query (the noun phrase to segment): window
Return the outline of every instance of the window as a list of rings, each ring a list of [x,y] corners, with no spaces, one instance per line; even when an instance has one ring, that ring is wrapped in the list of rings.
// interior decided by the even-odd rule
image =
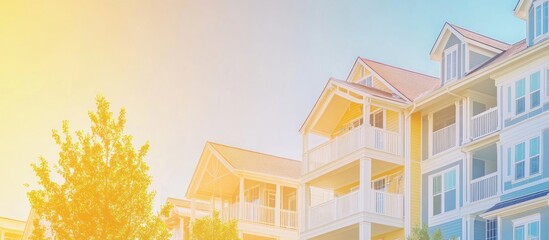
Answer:
[[[530,93],[530,108],[534,108],[540,106],[540,72],[536,72],[530,75],[530,83],[529,87]]]
[[[497,226],[497,219],[492,219],[494,220],[487,220],[486,223],[486,240],[497,240],[497,231],[498,233]]]
[[[521,219],[513,220],[513,240],[540,240],[540,214],[534,214],[536,215],[529,216]]]
[[[372,126],[383,129],[384,127],[384,119],[383,115],[384,115],[383,111],[378,111],[371,114],[370,115],[370,122],[371,126]]]
[[[367,76],[360,81],[359,80],[359,84],[366,86],[371,87],[373,86],[373,82],[372,77],[370,74],[369,76]]]
[[[545,84],[546,90],[545,89],[546,93],[545,91],[546,96],[549,96],[549,69],[546,70],[545,80]]]
[[[444,172],[430,177],[431,189],[431,215],[434,216],[457,209],[457,189],[456,174],[457,170],[454,168]]]
[[[514,180],[516,181],[524,179],[538,174],[541,172],[540,151],[540,138],[541,137],[537,136],[526,141],[519,143],[514,146]],[[508,162],[510,159],[510,149],[508,149]]]
[[[525,99],[525,79],[521,79],[515,83],[515,114],[517,115],[522,113],[525,112],[525,108],[526,104]]]
[[[534,38],[537,38],[544,35],[548,32],[548,4],[547,0],[540,0],[535,3],[534,16]]]
[[[445,76],[446,82],[457,79],[458,64],[458,60],[457,51],[458,50],[457,45],[455,45],[445,50],[445,59],[446,63],[445,70],[446,78]]]

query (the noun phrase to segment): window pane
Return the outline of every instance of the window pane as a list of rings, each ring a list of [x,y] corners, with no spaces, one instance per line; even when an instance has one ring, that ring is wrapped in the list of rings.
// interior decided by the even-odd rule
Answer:
[[[517,240],[524,240],[524,226],[517,226],[519,227],[515,227],[514,234],[515,235],[514,239]]]
[[[540,105],[540,92],[538,89],[538,91],[531,93],[530,98],[530,104],[531,104],[530,108],[532,108],[536,107]]]
[[[539,155],[531,158],[530,159],[530,167],[529,174],[532,175],[539,173],[540,169],[539,162]]]
[[[441,213],[441,208],[442,210],[441,204],[442,206],[441,199],[442,195],[438,195],[433,197],[433,215],[437,215]]]
[[[548,70],[547,68],[545,77],[546,81],[546,96],[549,96],[549,69]]]
[[[507,176],[511,176],[511,161],[512,159],[511,148],[508,148],[507,155],[508,155],[507,158]]]
[[[444,193],[444,201],[445,199],[444,206],[444,211],[447,212],[456,209],[456,199],[457,201],[456,189],[454,189],[450,191]]]
[[[452,53],[452,78],[455,78],[457,75],[457,52],[455,51],[453,52]]]
[[[440,175],[438,176],[433,177],[433,195],[436,195],[441,193],[442,192],[441,177]]]
[[[539,137],[535,137],[537,138],[530,139],[530,144],[529,151],[530,155],[528,156],[534,156],[539,154]]]
[[[530,75],[530,92],[532,92],[539,89],[540,85],[540,72],[537,72]]]
[[[508,94],[507,98],[508,102],[507,104],[508,104],[507,112],[510,113],[511,111],[511,106],[512,102],[511,99],[512,91],[510,85],[508,88]],[[548,69],[548,73],[549,75],[549,71]]]
[[[528,239],[531,240],[538,240],[539,238],[539,222],[536,221],[528,224]]]
[[[455,189],[456,185],[456,173],[455,171],[451,171],[444,174],[444,191],[448,191],[454,189]]]
[[[541,22],[542,18],[541,13],[541,5],[539,6],[537,6],[535,10],[535,35],[536,37],[540,35],[541,33]]]
[[[521,161],[525,159],[525,144],[524,142],[515,146],[515,162],[517,162]]]
[[[449,80],[451,75],[451,56],[449,53],[446,58],[446,80]]]
[[[523,96],[524,96],[525,92],[525,79],[521,79],[515,83],[516,91],[515,95],[516,94],[515,98],[519,98]]]
[[[544,2],[543,5],[543,33],[547,33],[547,2]]]
[[[525,162],[522,162],[515,164],[515,180],[518,180],[524,178],[525,174],[525,168],[524,170],[525,164]]]
[[[525,97],[523,97],[516,100],[516,114],[519,114],[525,112]]]

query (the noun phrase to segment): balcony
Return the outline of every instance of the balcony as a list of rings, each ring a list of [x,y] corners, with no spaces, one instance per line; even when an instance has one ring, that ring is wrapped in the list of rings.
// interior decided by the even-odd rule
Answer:
[[[306,152],[308,161],[308,171],[311,171],[320,167],[330,162],[335,161],[348,155],[360,149],[365,147],[377,150],[383,152],[395,155],[401,155],[401,140],[398,133],[375,127],[362,125],[349,131],[349,132],[334,138]]]
[[[480,137],[485,136],[496,131],[498,128],[498,110],[496,106],[472,117],[471,120],[471,139],[476,139]]]
[[[498,186],[497,182],[498,176],[497,172],[475,179],[470,182],[470,201],[471,203],[492,197],[497,195],[498,190]]]
[[[374,190],[367,190],[365,196],[366,201],[364,203],[360,203],[359,198],[362,192],[358,191],[355,191],[320,204],[309,208],[309,227],[312,228],[318,227],[364,211],[370,213],[391,217],[402,219],[403,217],[403,195]]]
[[[455,146],[456,146],[456,125],[455,123],[450,125],[433,132],[433,155],[442,152]]]
[[[227,206],[222,210],[220,215],[224,221],[233,220],[237,220],[267,225],[272,226],[279,226],[285,228],[293,229],[297,229],[297,212],[292,210],[281,209],[278,214],[274,208],[258,204],[245,202],[246,203],[237,203]]]

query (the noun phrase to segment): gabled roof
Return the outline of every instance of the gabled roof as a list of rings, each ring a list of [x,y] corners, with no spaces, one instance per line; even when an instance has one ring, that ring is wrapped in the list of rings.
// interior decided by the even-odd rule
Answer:
[[[388,92],[375,88],[366,86],[361,84],[349,82],[333,78],[332,79],[331,77],[330,82],[336,83],[341,85],[358,91],[365,94],[381,98],[398,102],[404,103],[407,101],[404,99],[399,97],[398,95]]]
[[[532,4],[532,0],[519,0],[516,5],[514,11],[515,16],[523,20],[526,20],[529,6]]]
[[[416,98],[436,89],[440,86],[440,80],[435,77],[420,73],[389,65],[365,58],[361,58],[359,59],[401,94],[410,101],[414,101]]]
[[[506,60],[527,49],[527,45],[525,39],[522,40],[514,44],[509,48],[505,51],[492,58],[468,74],[468,75],[479,70],[495,64],[497,64]]]
[[[207,142],[207,144],[214,148],[235,170],[239,170],[287,178],[299,179],[301,172],[301,161],[266,154],[244,149],[211,142]]]
[[[446,22],[439,35],[430,53],[431,59],[435,60],[439,59],[446,44],[452,34],[456,35],[461,40],[469,43],[483,48],[492,52],[499,53],[508,49],[511,45],[493,38],[486,36]]]
[[[506,43],[487,36],[468,30],[460,27],[453,24],[447,23],[463,36],[468,39],[487,45],[501,50],[505,50],[512,46]]]

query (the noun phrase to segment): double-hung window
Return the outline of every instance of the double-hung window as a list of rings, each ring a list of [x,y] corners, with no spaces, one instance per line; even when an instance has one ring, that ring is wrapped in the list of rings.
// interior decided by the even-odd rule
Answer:
[[[432,216],[436,216],[442,213],[448,212],[453,210],[457,208],[457,184],[456,180],[457,176],[456,173],[457,171],[454,167],[453,169],[431,176],[431,190],[432,188],[431,197],[431,212]]]
[[[539,71],[530,75],[529,89],[530,95],[530,109],[540,106],[540,91],[541,93],[540,86],[540,73]]]
[[[445,78],[446,82],[457,79],[458,75],[458,45],[455,45],[445,50]]]
[[[522,113],[525,112],[526,105],[525,92],[525,79],[519,79],[515,84],[515,114],[517,115]]]
[[[534,214],[536,215],[529,216],[521,219],[513,220],[513,240],[540,240],[540,214]]]
[[[534,3],[534,38],[538,38],[544,35],[548,32],[548,1],[546,0],[539,0]]]
[[[514,180],[517,181],[539,174],[541,170],[540,161],[540,138],[541,137],[537,136],[526,141],[519,143],[514,146]],[[510,150],[507,151],[510,153]]]

